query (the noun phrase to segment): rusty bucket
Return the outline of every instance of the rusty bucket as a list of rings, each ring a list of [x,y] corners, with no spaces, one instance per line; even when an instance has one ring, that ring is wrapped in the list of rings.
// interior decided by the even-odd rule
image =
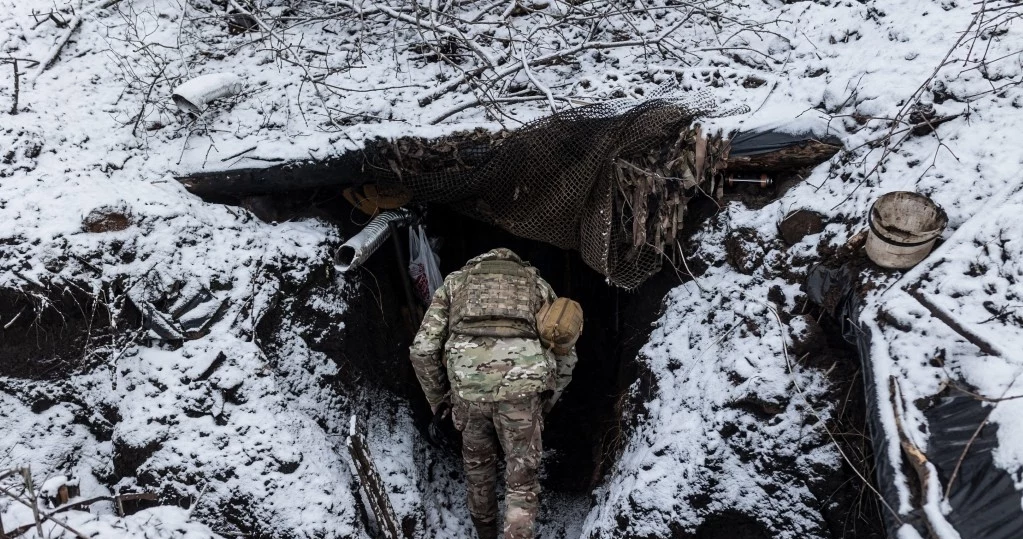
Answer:
[[[869,216],[870,229],[866,243],[866,253],[871,260],[880,266],[893,269],[904,269],[911,268],[929,255],[936,240],[941,234],[949,221],[943,209],[927,197],[918,193],[905,191],[896,191],[881,196],[872,206]]]

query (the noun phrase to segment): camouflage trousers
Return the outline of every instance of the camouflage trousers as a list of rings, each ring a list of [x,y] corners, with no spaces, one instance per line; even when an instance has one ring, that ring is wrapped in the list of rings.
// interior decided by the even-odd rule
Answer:
[[[498,443],[504,452],[506,465],[505,480],[506,485],[504,539],[532,539],[534,535],[534,524],[538,509],[539,484],[538,473],[542,450],[541,438],[542,424],[541,399],[538,393],[523,398],[494,402],[471,402],[456,398],[453,403],[453,418],[456,428],[462,432],[463,446],[462,453],[468,484],[468,507],[478,530],[482,535],[484,529],[496,530],[498,512],[497,491],[497,473]]]

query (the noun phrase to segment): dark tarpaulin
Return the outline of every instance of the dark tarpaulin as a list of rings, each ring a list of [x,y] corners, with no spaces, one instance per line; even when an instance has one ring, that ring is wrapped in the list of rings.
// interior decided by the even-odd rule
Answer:
[[[992,410],[992,405],[959,390],[954,390],[943,396],[925,412],[928,422],[932,443],[927,452],[928,457],[938,470],[942,486],[946,486],[961,456],[965,453],[950,494],[950,503],[954,510],[946,517],[964,539],[980,538],[1003,539],[1023,537],[1023,513],[1021,509],[1021,493],[1015,490],[1013,480],[1007,472],[995,466],[992,453],[998,447],[997,424],[985,422]],[[978,427],[983,424],[980,433],[970,442]]]
[[[934,397],[924,410],[928,423],[928,440],[927,459],[937,468],[943,492],[958,464],[959,468],[950,495],[951,513],[945,517],[963,539],[1017,539],[1023,537],[1023,500],[1009,473],[994,464],[992,452],[998,446],[997,425],[985,422],[993,406],[962,391],[948,391]],[[875,380],[870,354],[871,334],[864,327],[851,323],[859,318],[862,308],[859,295],[855,293],[857,273],[846,266],[831,269],[818,264],[807,274],[806,291],[811,300],[822,306],[841,321],[844,339],[856,345],[863,369],[868,422],[875,456],[878,487],[890,507],[898,507],[898,492],[895,487],[897,471],[903,468],[903,463],[889,461],[887,448],[891,442],[887,438],[877,406],[878,384],[888,382]],[[926,538],[928,533],[922,509],[917,508],[907,515],[896,516],[884,510],[885,527],[889,537],[896,537],[901,521],[912,525]]]
[[[812,141],[817,141],[836,146],[842,146],[842,140],[832,135],[820,137],[810,132],[792,133],[783,132],[776,129],[763,129],[735,134],[730,140],[730,156],[747,156],[773,152],[794,146],[802,145]]]

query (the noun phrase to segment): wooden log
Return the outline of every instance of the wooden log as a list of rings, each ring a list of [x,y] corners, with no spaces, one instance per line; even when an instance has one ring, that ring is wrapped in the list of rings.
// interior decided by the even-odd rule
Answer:
[[[966,326],[954,317],[936,305],[921,291],[917,287],[913,287],[905,291],[930,312],[930,314],[942,322],[949,328],[982,351],[984,354],[997,357],[1010,357],[1002,353],[994,344],[989,342]]]
[[[339,191],[345,187],[367,183],[398,182],[402,174],[416,174],[470,170],[484,161],[492,148],[509,135],[507,131],[489,132],[482,128],[431,139],[416,137],[400,137],[392,140],[378,139],[367,142],[364,148],[321,160],[304,160],[282,162],[268,167],[199,172],[176,177],[189,191],[211,201],[223,202],[248,196],[330,187]],[[246,151],[231,158],[246,154],[247,159],[254,159]]]
[[[912,440],[907,434],[898,409],[905,409],[905,402],[899,407],[896,399],[898,395],[900,402],[902,393],[895,376],[889,376],[889,393],[901,449],[904,457],[916,473],[918,482],[917,486],[919,499],[915,505],[920,509],[925,504],[930,481],[938,479],[931,476],[927,456]],[[928,531],[928,537],[933,538],[940,537],[926,512],[920,511]]]
[[[732,174],[740,172],[763,173],[769,173],[779,171],[790,171],[814,167],[828,160],[843,148],[839,146],[818,141],[809,141],[804,144],[792,146],[772,152],[751,155],[737,156],[729,156],[728,161],[728,173]]]
[[[189,191],[207,200],[217,202],[235,202],[246,197],[322,188],[335,188],[339,191],[345,187],[381,181],[382,177],[397,176],[392,169],[396,166],[403,173],[431,173],[470,168],[476,164],[472,149],[492,147],[508,136],[507,132],[487,133],[479,131],[451,135],[433,141],[413,137],[371,142],[365,149],[318,161],[312,160],[290,161],[263,168],[249,168],[200,172],[176,177]],[[813,167],[830,159],[842,147],[817,141],[810,142],[763,154],[728,157],[728,174],[748,172],[757,174],[796,170]],[[454,158],[453,147],[463,151],[461,158]]]
[[[176,177],[189,191],[207,200],[222,201],[226,199],[237,199],[252,195],[280,193],[326,187],[337,187],[339,193],[343,187],[365,183],[372,177],[361,169],[362,157],[360,153],[352,152],[340,157],[330,158],[319,161],[307,160],[287,162],[264,168],[249,168],[219,171],[202,172]]]

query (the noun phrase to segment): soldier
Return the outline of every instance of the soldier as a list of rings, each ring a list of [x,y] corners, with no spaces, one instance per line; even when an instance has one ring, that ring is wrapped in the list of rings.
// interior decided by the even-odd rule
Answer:
[[[464,438],[462,454],[468,482],[468,508],[480,539],[496,539],[498,534],[497,469],[498,442],[506,455],[506,510],[504,532],[505,539],[533,539],[539,492],[538,469],[542,452],[541,435],[544,414],[569,383],[577,357],[573,346],[560,355],[545,349],[538,338],[536,313],[557,298],[552,289],[534,269],[511,251],[500,247],[468,261],[464,268],[449,275],[436,292],[409,352],[419,381],[434,413],[450,397],[453,422]]]

